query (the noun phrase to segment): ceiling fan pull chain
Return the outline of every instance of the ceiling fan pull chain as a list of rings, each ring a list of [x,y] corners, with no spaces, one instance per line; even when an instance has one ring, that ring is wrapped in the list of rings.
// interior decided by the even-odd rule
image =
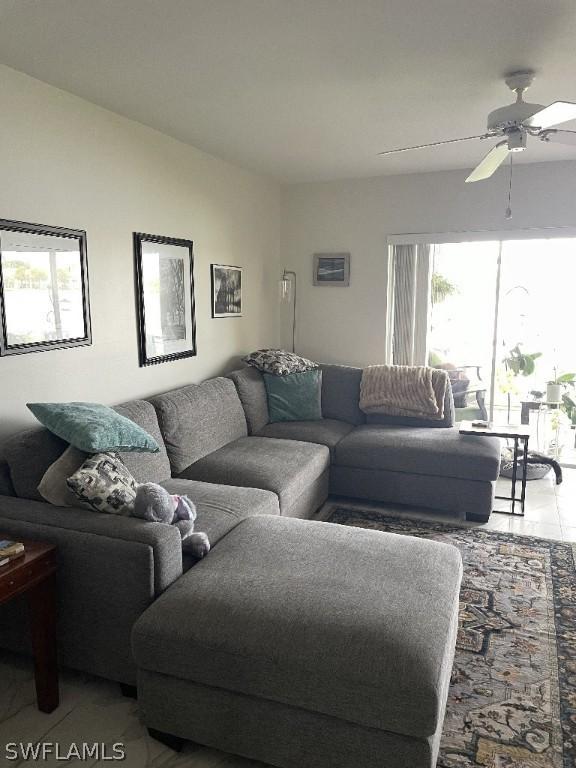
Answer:
[[[510,166],[509,179],[508,202],[508,206],[505,212],[505,218],[508,220],[512,219],[511,198],[512,193],[513,171],[513,153],[510,153]]]

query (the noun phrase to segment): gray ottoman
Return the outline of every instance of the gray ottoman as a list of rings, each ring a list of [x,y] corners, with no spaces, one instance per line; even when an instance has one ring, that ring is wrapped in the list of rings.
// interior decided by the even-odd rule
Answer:
[[[180,578],[140,618],[133,629],[133,651],[138,670],[138,696],[142,721],[151,729],[285,768],[431,768],[436,762],[454,653],[462,566],[459,551],[448,545],[414,538],[318,522],[268,516],[245,519],[216,544],[210,555]]]

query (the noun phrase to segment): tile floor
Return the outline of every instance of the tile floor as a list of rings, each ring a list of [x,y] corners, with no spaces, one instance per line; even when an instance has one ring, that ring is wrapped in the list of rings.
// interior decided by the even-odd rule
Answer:
[[[488,529],[566,541],[576,542],[576,469],[563,469],[563,484],[555,485],[554,473],[550,472],[544,479],[528,481],[524,517],[512,517],[508,515],[493,513],[486,524],[465,523],[462,519],[458,523]],[[330,499],[318,514],[320,518],[325,519],[336,504],[381,510],[385,514],[407,517],[418,517],[445,522],[454,522],[454,516],[434,513],[428,510],[381,504],[361,502],[343,498],[341,499]],[[497,484],[497,495],[511,495],[511,481],[501,478]],[[496,508],[506,509],[507,502],[498,500]],[[521,493],[518,485],[517,494]]]
[[[525,534],[567,541],[576,542],[576,469],[563,469],[563,482],[559,485],[555,484],[554,475],[551,471],[544,479],[527,482],[525,518],[512,518],[508,516],[492,514],[490,523],[497,525],[501,522],[505,524],[498,530],[506,530],[513,533]],[[509,481],[500,479],[497,486],[506,488],[504,484],[508,483],[507,489],[503,493],[509,493]]]
[[[187,745],[181,753],[177,754],[150,738],[138,719],[136,701],[122,697],[117,684],[78,673],[63,671],[61,678],[61,706],[51,715],[42,714],[35,708],[32,669],[28,659],[0,651],[0,766],[27,766],[35,763],[7,760],[6,742],[58,742],[63,751],[72,742],[104,742],[109,745],[119,741],[126,746],[126,759],[120,764],[132,768],[256,768],[262,764],[225,754],[214,750]],[[576,469],[564,470],[564,482],[559,486],[554,486],[552,474],[542,480],[529,482],[527,492],[526,515],[523,519],[494,514],[484,528],[576,542]],[[355,502],[360,506],[380,509],[387,514],[448,520],[454,519],[420,510],[407,510],[390,505],[377,505]],[[319,513],[320,518],[327,516],[334,505],[355,503],[345,499],[331,499]],[[89,768],[103,768],[113,763],[95,760],[81,763]],[[67,764],[56,761],[55,756],[40,764],[47,767]],[[502,493],[507,493],[505,481],[501,481]]]
[[[41,714],[36,708],[31,664],[24,658],[0,650],[0,768],[39,766],[50,768],[70,764],[94,768],[104,768],[117,765],[129,768],[264,768],[263,764],[187,743],[180,754],[176,753],[150,737],[139,721],[136,701],[122,696],[118,684],[70,671],[62,671],[60,680],[61,704],[52,714]],[[122,743],[126,757],[121,763],[107,760],[58,761],[54,754],[46,760],[8,760],[7,743],[58,743],[61,755],[67,753],[72,743],[106,743],[109,755],[113,744]]]

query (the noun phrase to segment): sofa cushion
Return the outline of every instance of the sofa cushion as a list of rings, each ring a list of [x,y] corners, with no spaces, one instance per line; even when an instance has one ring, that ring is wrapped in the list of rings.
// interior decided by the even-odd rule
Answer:
[[[319,367],[317,363],[288,351],[280,349],[260,349],[249,354],[242,359],[242,362],[254,367],[264,373],[268,373],[272,375],[282,376],[299,372],[315,369]]]
[[[357,425],[365,423],[365,416],[359,407],[360,385],[362,374],[362,369],[348,366],[323,364],[321,368],[322,372],[322,411],[324,418],[345,421]]]
[[[28,403],[27,406],[40,422],[52,432],[80,450],[90,454],[118,451],[127,452],[135,451],[157,453],[160,449],[155,440],[136,424],[108,406],[99,403],[81,402],[53,402],[51,403]]]
[[[460,435],[457,428],[437,429],[371,425],[361,425],[339,442],[335,450],[335,463],[340,466],[386,470],[409,473],[492,481],[498,478],[500,463],[500,442],[498,438]]]
[[[114,407],[115,411],[136,423],[150,435],[156,442],[160,449],[158,453],[120,453],[123,462],[138,483],[149,482],[159,483],[171,476],[170,464],[154,407],[150,402],[143,400],[133,400]]]
[[[45,428],[22,431],[8,438],[2,447],[2,452],[6,461],[9,465],[10,475],[16,496],[39,501],[45,501],[37,489],[47,469],[62,455],[68,444]]]
[[[271,423],[291,421],[318,420],[322,418],[321,401],[321,370],[312,370],[279,376],[263,373],[267,393],[270,418]]]
[[[134,478],[121,460],[118,454],[106,453],[100,453],[88,456],[82,465],[67,481],[68,487],[78,498],[82,507],[88,506],[95,511],[111,514],[129,516],[134,512],[134,502],[138,485]]]
[[[256,434],[263,437],[294,440],[313,443],[327,446],[333,455],[335,447],[339,441],[354,429],[353,425],[347,422],[324,418],[320,420],[272,423],[267,425]]]
[[[237,525],[206,558],[182,577],[143,614],[133,630],[133,650],[138,667],[166,675],[318,712],[366,726],[422,738],[433,734],[442,721],[454,650],[462,566],[459,551],[451,545],[410,537],[325,523],[264,516],[245,520]]]
[[[278,497],[272,492],[255,488],[237,487],[177,478],[172,478],[160,484],[172,494],[187,495],[195,504],[197,511],[195,530],[207,533],[212,547],[243,519],[255,515],[280,515]]]
[[[180,473],[180,477],[214,483],[262,489],[274,492],[279,498],[281,514],[289,514],[289,509],[305,489],[329,468],[329,451],[325,446],[288,440],[252,436],[242,438],[226,445],[196,462]]]
[[[70,444],[59,458],[48,468],[38,486],[38,491],[47,502],[54,506],[71,507],[83,506],[73,491],[69,488],[67,481],[75,472],[81,468],[88,456],[85,452],[81,451]]]
[[[228,375],[235,385],[245,413],[249,434],[257,433],[261,429],[269,422],[267,395],[262,373],[253,367],[247,367],[232,372]]]
[[[173,475],[177,475],[190,465],[217,450],[228,443],[247,435],[246,418],[234,384],[229,378],[215,378],[198,385],[191,385],[156,396],[150,399],[156,410],[171,466]]]

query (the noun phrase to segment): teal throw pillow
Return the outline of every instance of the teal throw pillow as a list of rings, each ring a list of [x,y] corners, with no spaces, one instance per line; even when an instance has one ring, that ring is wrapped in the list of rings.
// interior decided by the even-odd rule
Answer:
[[[68,403],[28,403],[27,407],[46,428],[76,448],[89,454],[109,452],[144,452],[155,453],[160,451],[158,444],[145,430],[129,419],[119,414],[111,408],[100,404],[77,402]]]
[[[267,393],[270,422],[318,420],[322,418],[321,403],[321,389],[322,375],[320,370],[312,370],[279,376],[268,374],[263,374],[264,381]]]

